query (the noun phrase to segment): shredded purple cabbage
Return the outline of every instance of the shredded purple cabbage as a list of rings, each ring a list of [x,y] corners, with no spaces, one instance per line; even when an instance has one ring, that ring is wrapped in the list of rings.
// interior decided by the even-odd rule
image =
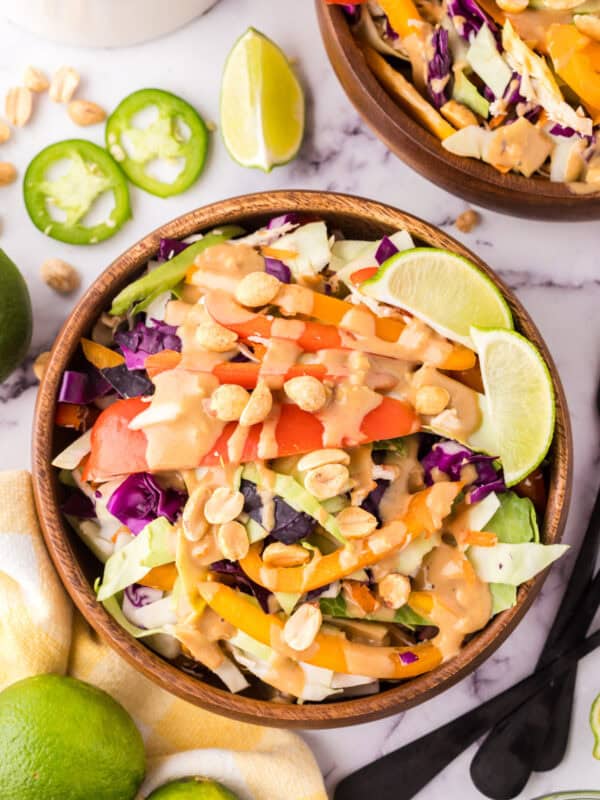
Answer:
[[[552,135],[559,136],[567,138],[577,135],[574,129],[570,127],[561,125],[557,123],[548,131]]]
[[[124,589],[124,595],[134,608],[140,608],[151,604],[161,599],[163,595],[163,591],[151,587],[147,587],[140,584],[132,584]]]
[[[488,26],[496,38],[498,37],[498,29],[496,24],[478,4],[473,0],[449,0],[447,7],[448,14],[453,20],[454,26],[460,36],[468,42],[481,28],[484,24]]]
[[[61,509],[64,514],[82,519],[94,519],[97,517],[93,501],[86,495],[82,492],[78,490],[74,490],[61,505]]]
[[[187,248],[189,244],[176,239],[168,238],[160,238],[157,260],[161,262],[167,261],[171,259]]]
[[[181,341],[177,334],[177,328],[167,324],[163,321],[152,319],[153,326],[149,326],[142,320],[138,321],[131,331],[119,331],[115,334],[114,339],[124,356],[127,369],[132,370],[144,369],[146,358],[150,355],[168,349],[180,352],[182,346]]]
[[[294,224],[299,224],[300,222],[299,215],[295,212],[290,212],[271,219],[268,223],[266,227],[270,230],[278,228],[284,225],[289,223]]]
[[[291,269],[281,261],[270,257],[265,257],[265,272],[274,276],[283,283],[289,284],[291,281]]]
[[[431,472],[436,469],[447,475],[451,481],[460,481],[463,468],[469,464],[475,467],[477,476],[471,484],[468,498],[470,503],[479,502],[492,492],[502,492],[507,490],[501,471],[497,471],[494,465],[496,457],[478,454],[458,443],[447,439],[434,444],[430,451],[421,460],[424,471],[424,483],[429,486],[435,483]]]
[[[389,481],[382,479],[376,480],[377,487],[370,492],[360,506],[377,518],[378,526],[382,525],[382,520],[380,516],[379,507],[382,497],[389,485]]]
[[[432,58],[428,63],[427,74],[427,89],[429,97],[436,108],[441,108],[451,97],[452,56],[449,46],[449,38],[448,31],[440,27],[434,31],[431,38]],[[440,83],[437,87],[434,83]]]
[[[148,396],[153,394],[155,389],[154,385],[149,379],[144,370],[129,370],[125,363],[118,366],[104,369],[101,372],[112,388],[123,398],[129,398],[141,396]]]
[[[385,34],[390,40],[395,41],[399,38],[399,34],[394,30],[390,23],[388,16],[384,14]]]
[[[90,365],[89,369],[86,373],[72,370],[66,370],[63,375],[59,392],[58,401],[71,404],[88,404],[112,391],[112,387],[102,374],[94,367]]]
[[[398,249],[388,236],[384,236],[381,241],[375,253],[375,260],[379,266],[381,265],[391,257],[397,253],[398,253]]]
[[[414,663],[419,660],[417,655],[410,651],[399,653],[399,658],[403,665],[408,665]]]
[[[326,591],[330,588],[331,584],[330,583],[323,586],[314,589],[309,591],[306,595],[306,602],[312,602],[318,598]]]
[[[301,511],[296,511],[281,498],[276,495],[273,500],[274,504],[274,527],[269,533],[270,537],[285,544],[292,544],[309,536],[314,530],[316,522],[311,516]],[[255,484],[242,478],[240,489],[245,496],[244,511],[253,519],[260,524],[262,520],[262,500]]]
[[[111,495],[107,503],[107,510],[136,535],[141,532],[146,525],[159,517],[165,517],[173,524],[180,513],[185,500],[185,494],[173,489],[163,489],[149,473],[134,473],[124,480]]]
[[[269,598],[271,594],[268,590],[252,581],[243,571],[240,565],[236,562],[225,560],[215,562],[210,565],[209,569],[214,572],[231,576],[234,580],[237,587],[243,592],[254,596],[265,613],[269,613]]]

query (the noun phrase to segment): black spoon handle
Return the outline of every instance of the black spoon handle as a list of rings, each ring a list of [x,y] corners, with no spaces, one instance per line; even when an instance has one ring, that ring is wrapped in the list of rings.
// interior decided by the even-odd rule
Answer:
[[[458,755],[508,712],[516,708],[566,670],[579,659],[600,645],[600,629],[571,650],[517,684],[456,719],[344,778],[337,786],[334,795],[334,800],[365,800],[373,796],[380,800],[409,800],[452,761]]]
[[[471,764],[471,777],[478,790],[494,800],[509,800],[519,794],[527,783],[533,768],[541,765],[550,769],[563,759],[568,738],[576,673],[576,664],[572,669],[495,726],[478,750]],[[594,616],[600,601],[600,576],[591,581],[600,539],[600,495],[599,491],[580,550],[560,606],[537,665],[545,665],[561,651],[583,638]],[[507,765],[498,771],[498,764]]]

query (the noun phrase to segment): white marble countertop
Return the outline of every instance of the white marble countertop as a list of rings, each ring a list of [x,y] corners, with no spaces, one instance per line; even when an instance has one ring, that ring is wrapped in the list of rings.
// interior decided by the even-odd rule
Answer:
[[[599,465],[598,426],[593,407],[594,388],[599,376],[600,306],[599,223],[560,224],[524,221],[482,210],[482,224],[468,235],[457,234],[452,222],[467,205],[422,179],[391,155],[360,120],[343,93],[327,61],[318,33],[312,1],[223,0],[204,18],[163,39],[141,46],[117,50],[79,50],[46,43],[0,20],[0,96],[20,79],[26,65],[33,64],[50,71],[64,64],[76,66],[83,78],[79,95],[110,108],[131,91],[152,85],[186,96],[209,120],[217,120],[220,77],[225,56],[234,40],[251,24],[273,38],[295,59],[307,93],[309,114],[306,142],[297,161],[268,175],[238,167],[227,155],[218,135],[214,136],[207,168],[199,183],[184,195],[164,201],[132,188],[134,218],[113,239],[95,247],[79,248],[48,240],[32,226],[25,211],[19,184],[0,189],[0,245],[20,266],[29,282],[34,308],[35,325],[32,355],[48,348],[77,297],[60,298],[39,280],[40,262],[52,256],[64,258],[81,269],[84,289],[114,257],[150,230],[185,211],[211,201],[246,192],[282,188],[330,189],[360,194],[393,204],[439,225],[466,242],[514,287],[547,339],[563,379],[572,416],[576,451],[574,490],[566,540],[578,543],[593,501]],[[475,673],[448,692],[407,713],[359,727],[304,734],[316,753],[330,788],[344,775],[452,718],[518,680],[532,669],[561,593],[562,582],[573,558],[553,569],[540,597],[509,641]],[[570,746],[566,759],[555,772],[533,776],[521,797],[529,799],[552,790],[600,787],[600,764],[591,757],[592,737],[587,720],[590,704],[600,689],[599,656],[592,654],[581,663]],[[28,468],[32,411],[37,393],[30,367],[20,370],[0,388],[0,468]],[[79,135],[101,142],[102,126],[84,130],[75,127],[62,107],[38,97],[32,122],[0,148],[0,160],[13,160],[22,174],[30,158],[50,142]],[[473,749],[462,756],[418,796],[430,800],[477,800],[482,797],[472,786],[467,772]]]

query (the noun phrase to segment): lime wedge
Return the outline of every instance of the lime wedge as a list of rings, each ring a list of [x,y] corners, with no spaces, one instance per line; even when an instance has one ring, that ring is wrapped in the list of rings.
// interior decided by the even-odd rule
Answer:
[[[590,724],[594,737],[594,744],[593,755],[595,759],[600,759],[600,694],[595,698],[590,711]]]
[[[470,261],[447,250],[425,247],[402,251],[387,260],[373,277],[361,284],[360,291],[376,300],[405,309],[426,322],[443,336],[469,347],[473,347],[469,332],[472,327],[513,329],[513,324],[511,312],[502,294],[491,280]]]
[[[555,418],[555,402],[553,385],[548,368],[539,352],[532,343],[514,331],[471,328],[471,336],[478,354],[487,403],[499,446],[499,455],[503,465],[506,484],[511,486],[519,482],[538,466],[547,453],[553,437]]]
[[[24,279],[14,263],[8,257],[0,248],[0,297],[2,301],[0,305],[0,383],[5,380],[25,357],[31,340],[32,330],[32,309],[28,290]]]
[[[235,44],[227,59],[223,75],[221,93],[221,129],[225,144],[231,156],[243,166],[259,168],[269,172],[273,166],[285,164],[295,157],[301,145],[304,129],[305,106],[303,90],[284,53],[268,37],[250,27]]]

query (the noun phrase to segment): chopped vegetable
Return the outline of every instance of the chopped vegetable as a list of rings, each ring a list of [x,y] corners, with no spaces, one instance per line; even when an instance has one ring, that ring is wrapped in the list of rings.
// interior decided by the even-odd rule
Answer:
[[[88,141],[73,139],[52,144],[40,152],[29,164],[24,179],[24,198],[26,207],[32,221],[44,234],[63,242],[80,245],[97,243],[113,236],[131,216],[129,197],[126,179],[116,163],[105,150]],[[111,193],[114,203],[113,207],[104,222],[87,224],[86,219],[100,197]],[[61,161],[69,164],[68,169],[55,178],[50,178],[49,174]],[[51,214],[51,207],[57,210]]]
[[[129,179],[139,187],[160,197],[167,197],[182,193],[196,182],[204,166],[208,143],[208,133],[204,121],[194,108],[181,98],[168,92],[156,89],[143,89],[130,94],[119,104],[106,123],[106,147]],[[172,163],[183,161],[183,165],[172,181],[161,180],[152,174],[150,167],[157,159]],[[154,119],[144,128],[136,121],[145,113],[154,113]]]
[[[107,503],[107,510],[135,534],[140,533],[147,525],[158,517],[164,517],[173,524],[180,513],[186,498],[182,493],[172,489],[163,489],[150,474],[141,472],[131,475],[113,491]]]

